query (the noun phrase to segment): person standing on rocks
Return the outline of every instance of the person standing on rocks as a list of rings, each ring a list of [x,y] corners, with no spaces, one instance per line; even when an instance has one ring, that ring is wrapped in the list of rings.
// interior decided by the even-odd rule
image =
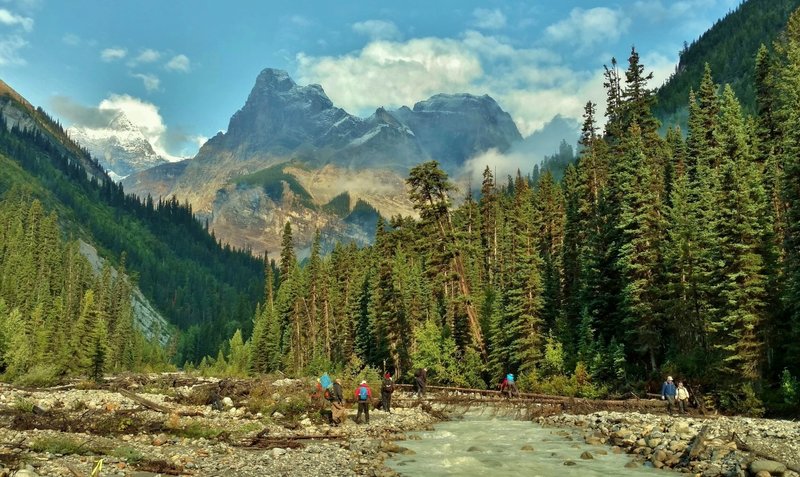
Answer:
[[[392,394],[394,391],[394,385],[393,380],[390,373],[386,372],[384,376],[381,389],[381,401],[383,410],[389,413],[390,411]]]
[[[676,392],[676,397],[678,405],[678,410],[683,414],[687,414],[687,410],[689,401],[689,392],[684,386],[683,382],[679,380]]]
[[[331,405],[331,422],[334,426],[340,424],[344,419],[346,415],[346,410],[344,405],[343,392],[340,379],[335,379],[331,387],[330,397]]]
[[[666,381],[662,384],[661,395],[661,399],[667,401],[667,409],[670,416],[673,412],[673,407],[675,407],[675,401],[677,392],[677,388],[673,382],[672,376],[668,376]]]
[[[366,424],[369,424],[369,401],[371,398],[371,390],[366,381],[362,381],[355,392],[355,396],[358,403],[358,409],[355,421],[356,423],[360,423],[360,419],[363,411]]]
[[[424,398],[426,388],[427,380],[427,368],[419,368],[415,374],[415,381],[417,396],[421,398]]]

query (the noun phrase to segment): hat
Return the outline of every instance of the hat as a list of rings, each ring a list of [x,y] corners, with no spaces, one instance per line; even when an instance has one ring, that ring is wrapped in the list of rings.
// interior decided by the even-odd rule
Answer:
[[[672,376],[668,376],[667,379],[668,381],[672,381],[673,379],[673,377]]]
[[[335,383],[340,384],[341,384],[340,378],[339,380],[338,378],[334,380]]]
[[[360,384],[363,385],[367,384],[368,383],[364,380],[362,380]]]
[[[388,379],[392,377],[391,376],[389,372],[386,372],[384,376],[384,378]]]

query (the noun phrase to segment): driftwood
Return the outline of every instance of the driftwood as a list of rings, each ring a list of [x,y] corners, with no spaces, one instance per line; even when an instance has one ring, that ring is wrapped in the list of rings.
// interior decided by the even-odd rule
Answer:
[[[751,453],[758,457],[773,461],[778,462],[784,465],[789,469],[795,472],[800,473],[800,466],[791,464],[784,462],[777,458],[754,448],[746,443],[734,432],[732,433],[733,440],[736,444],[738,449]]]
[[[141,397],[134,393],[130,391],[120,389],[116,392],[142,405],[147,408],[158,412],[167,413],[171,413],[174,411],[167,407]]]
[[[694,441],[686,450],[681,459],[680,465],[684,467],[687,466],[690,461],[695,459],[706,449],[706,435],[708,431],[708,426],[704,425],[695,437]]]

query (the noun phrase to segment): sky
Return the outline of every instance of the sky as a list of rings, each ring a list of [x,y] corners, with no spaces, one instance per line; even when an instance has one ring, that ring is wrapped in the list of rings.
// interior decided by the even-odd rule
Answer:
[[[624,65],[634,44],[647,68],[655,73],[654,87],[660,84],[674,71],[679,51],[739,4],[741,0],[527,0],[442,0],[387,2],[236,0],[0,0],[0,78],[68,126],[102,127],[110,113],[121,110],[144,131],[157,151],[172,158],[193,156],[206,138],[226,129],[231,115],[242,107],[259,72],[267,67],[285,69],[299,85],[319,83],[337,107],[366,118],[378,107],[410,106],[437,93],[489,94],[512,116],[524,137],[536,132],[555,116],[580,119],[586,101],[604,102],[601,69],[614,56]]]

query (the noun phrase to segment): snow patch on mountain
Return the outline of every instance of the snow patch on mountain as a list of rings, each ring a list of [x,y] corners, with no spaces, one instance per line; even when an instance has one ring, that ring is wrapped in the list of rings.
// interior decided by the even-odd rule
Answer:
[[[124,113],[120,112],[109,121],[105,127],[98,127],[74,126],[67,129],[68,136],[90,151],[91,155],[97,159],[115,181],[119,181],[131,174],[139,172],[170,161],[157,153],[141,129],[131,122]]]

